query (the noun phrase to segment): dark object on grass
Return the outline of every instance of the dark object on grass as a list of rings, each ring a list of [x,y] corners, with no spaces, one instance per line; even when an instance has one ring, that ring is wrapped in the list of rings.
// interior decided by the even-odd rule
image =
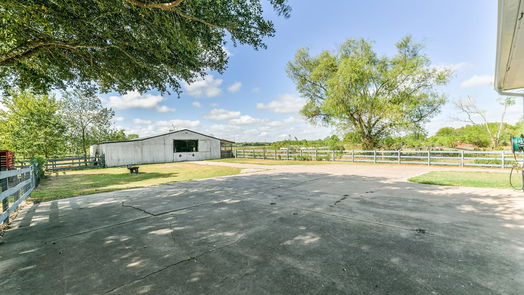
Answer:
[[[426,230],[421,228],[417,228],[416,230],[415,228],[415,232],[419,233],[424,234],[427,232]]]
[[[134,173],[137,174],[139,173],[139,166],[129,165],[127,165],[127,169],[129,169],[131,175],[132,174]]]

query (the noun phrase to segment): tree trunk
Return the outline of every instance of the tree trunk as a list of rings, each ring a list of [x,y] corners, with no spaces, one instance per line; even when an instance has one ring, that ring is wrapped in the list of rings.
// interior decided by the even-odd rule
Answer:
[[[375,138],[367,136],[363,136],[361,141],[362,143],[362,149],[365,150],[374,150],[377,146],[377,142]]]

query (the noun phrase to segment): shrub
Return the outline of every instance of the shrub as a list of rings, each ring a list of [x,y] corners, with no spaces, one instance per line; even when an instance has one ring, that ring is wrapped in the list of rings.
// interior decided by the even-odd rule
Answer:
[[[36,173],[37,181],[45,176],[45,168],[46,158],[42,156],[33,156],[35,157],[31,158],[30,163],[32,165],[36,165]]]

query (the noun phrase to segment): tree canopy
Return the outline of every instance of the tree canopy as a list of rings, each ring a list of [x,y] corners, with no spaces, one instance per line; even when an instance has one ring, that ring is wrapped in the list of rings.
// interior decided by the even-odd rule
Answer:
[[[75,154],[82,154],[86,157],[90,145],[102,141],[100,137],[104,134],[113,132],[112,119],[114,116],[114,111],[108,108],[104,108],[100,99],[96,96],[76,90],[71,92],[64,93],[62,100],[63,106],[61,109],[63,120],[66,125],[67,129],[65,136],[69,145],[69,149]]]
[[[451,72],[447,69],[441,69],[432,66],[429,58],[423,54],[421,45],[413,42],[409,35],[396,44],[397,54],[391,57],[380,56],[374,51],[371,43],[363,39],[346,41],[335,53],[324,51],[317,56],[311,56],[306,48],[298,50],[293,61],[289,61],[287,70],[289,75],[296,84],[298,92],[308,100],[301,113],[313,122],[320,122],[336,126],[346,133],[350,132],[358,138],[364,148],[376,148],[382,139],[403,132],[422,132],[424,123],[437,113],[445,101],[445,96],[438,91],[437,87],[448,82]]]
[[[237,0],[233,1],[213,0],[111,0],[2,0],[0,4],[0,19],[2,30],[0,37],[0,88],[5,90],[11,88],[30,89],[43,93],[53,89],[62,89],[77,87],[105,92],[113,91],[124,92],[133,90],[144,91],[151,89],[180,91],[180,81],[190,82],[208,70],[223,72],[227,63],[227,54],[223,46],[230,37],[234,45],[238,43],[252,46],[256,49],[265,47],[263,39],[275,33],[273,23],[263,17],[262,0]],[[290,10],[286,0],[267,0],[279,15],[289,16]]]
[[[23,91],[10,91],[10,95],[2,97],[0,101],[0,149],[7,149],[15,152],[18,158],[31,158],[35,156],[42,156],[46,158],[70,154],[87,156],[89,145],[105,141],[117,141],[138,138],[136,134],[125,134],[124,130],[120,130],[115,127],[112,121],[114,114],[113,110],[103,107],[99,98],[95,96],[78,91],[63,94],[60,100],[50,95],[41,95],[35,94],[28,90]]]
[[[54,97],[47,95],[34,95],[28,91],[14,93],[10,96],[2,98],[1,102],[4,106],[5,110],[0,110],[0,141],[3,147],[21,154],[27,157],[32,157],[36,155],[42,155],[46,157],[59,153],[62,149],[64,145],[64,138],[65,126],[59,113],[60,104]]]

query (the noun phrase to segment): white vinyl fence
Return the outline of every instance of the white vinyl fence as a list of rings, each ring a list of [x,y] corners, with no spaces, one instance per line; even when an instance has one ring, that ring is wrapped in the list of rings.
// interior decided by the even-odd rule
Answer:
[[[21,203],[31,194],[36,185],[35,165],[30,166],[22,169],[4,171],[0,171],[0,200],[2,203],[2,211],[0,211],[0,224],[9,221],[9,215],[16,210]]]
[[[512,151],[415,151],[379,150],[375,151],[349,150],[340,151],[338,150],[316,149],[280,149],[276,150],[272,149],[239,149],[235,151],[235,158],[270,159],[279,160],[305,160],[355,162],[380,163],[412,164],[457,166],[462,167],[487,167],[510,168],[515,161]],[[518,154],[517,160],[522,162],[522,155]]]

